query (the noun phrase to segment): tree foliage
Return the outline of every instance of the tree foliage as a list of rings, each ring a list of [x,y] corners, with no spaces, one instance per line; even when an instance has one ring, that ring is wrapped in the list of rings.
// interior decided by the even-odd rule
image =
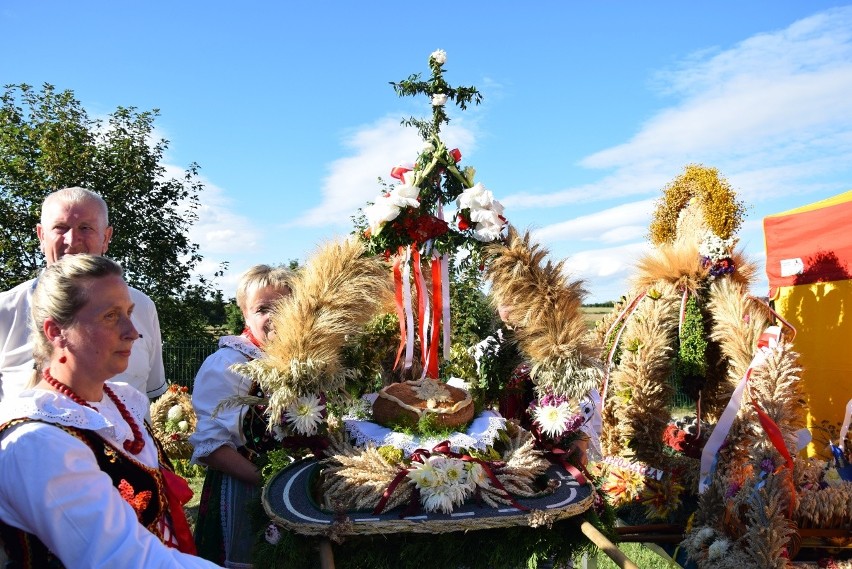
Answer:
[[[100,193],[107,203],[114,232],[107,254],[123,265],[127,282],[148,294],[157,306],[165,339],[204,335],[204,301],[216,295],[211,282],[192,274],[202,259],[198,246],[189,239],[188,231],[196,219],[203,185],[198,176],[199,166],[193,163],[180,177],[171,177],[162,162],[169,141],[155,138],[154,121],[160,115],[158,110],[140,111],[133,107],[119,107],[104,120],[91,118],[71,90],[59,91],[47,83],[40,90],[22,84],[5,86],[0,103],[0,220],[3,230],[0,240],[0,288],[7,289],[37,274],[43,263],[35,228],[39,220],[41,202],[48,193],[68,186],[81,186]]]

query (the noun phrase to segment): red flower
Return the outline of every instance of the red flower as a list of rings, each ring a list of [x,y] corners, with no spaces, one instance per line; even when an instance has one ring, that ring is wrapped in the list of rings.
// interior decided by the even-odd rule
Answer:
[[[457,148],[450,150],[450,154],[453,159],[454,162],[457,163],[461,160],[462,156],[461,151]]]
[[[414,219],[406,217],[400,224],[410,239],[415,243],[422,243],[439,236],[446,234],[450,230],[447,222],[430,215],[424,215],[418,218]]]
[[[457,224],[460,231],[464,231],[470,228],[471,224],[470,220],[468,216],[465,212],[459,212]]]
[[[701,455],[703,444],[696,436],[678,428],[676,424],[668,424],[664,431],[662,439],[665,444],[674,450],[692,458],[699,458]]]

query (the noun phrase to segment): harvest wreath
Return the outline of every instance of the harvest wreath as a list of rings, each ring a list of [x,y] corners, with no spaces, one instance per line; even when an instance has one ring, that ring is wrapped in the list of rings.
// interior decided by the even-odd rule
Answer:
[[[394,85],[400,95],[428,94],[433,112],[432,123],[412,120],[428,143],[413,165],[391,171],[401,184],[386,189],[364,212],[353,239],[327,244],[313,255],[292,282],[292,293],[271,316],[277,334],[266,343],[266,356],[234,368],[259,384],[267,399],[239,398],[228,403],[265,404],[269,429],[277,433],[283,448],[303,449],[266,455],[264,503],[267,520],[256,547],[256,563],[279,567],[302,566],[305,560],[292,552],[305,549],[291,534],[323,535],[342,542],[339,563],[355,568],[364,554],[357,542],[377,532],[394,533],[393,543],[371,553],[370,567],[389,566],[379,558],[397,548],[392,567],[416,566],[422,542],[406,533],[488,528],[500,534],[489,554],[471,560],[467,546],[449,554],[447,566],[493,566],[494,555],[524,564],[547,557],[566,560],[590,544],[575,527],[559,521],[583,513],[606,528],[597,515],[608,512],[589,480],[575,465],[581,458],[572,442],[587,437],[588,421],[580,402],[599,382],[602,368],[583,332],[581,283],[567,281],[560,264],[549,263],[546,251],[509,227],[498,201],[475,179],[473,167],[459,170],[460,152],[446,148],[439,135],[448,100],[464,106],[480,97],[474,88],[452,88],[442,79],[446,53],[439,50],[430,55],[431,80],[422,82],[417,75]],[[536,392],[531,431],[481,408],[466,389],[440,379],[441,361],[450,354],[448,297],[450,257],[462,248],[468,263],[485,265],[496,303],[512,306],[518,345],[529,361]],[[396,312],[401,332],[395,367],[406,381],[390,385],[365,403],[361,393],[348,392],[360,370],[348,366],[344,353],[375,314]],[[443,534],[440,543],[466,540],[465,535]],[[541,525],[560,529],[539,534],[529,531]],[[457,207],[449,222],[445,218],[453,201]],[[288,521],[285,511],[296,511],[297,521]],[[476,538],[485,544],[491,535]]]
[[[849,544],[852,484],[837,474],[844,464],[798,458],[799,441],[805,422],[797,354],[791,347],[796,333],[764,304],[747,293],[755,269],[733,248],[743,209],[727,182],[713,169],[691,164],[664,192],[650,229],[655,248],[638,261],[633,290],[598,327],[598,339],[607,363],[602,440],[605,457],[593,470],[602,479],[602,488],[623,518],[635,527],[650,528],[673,524],[684,549],[699,568],[782,568],[795,557],[804,540],[821,536]],[[691,417],[672,417],[671,400],[676,387],[690,395],[696,406]]]

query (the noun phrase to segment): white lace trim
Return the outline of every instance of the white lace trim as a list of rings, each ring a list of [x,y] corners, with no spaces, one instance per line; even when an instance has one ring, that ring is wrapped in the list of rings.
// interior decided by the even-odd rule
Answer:
[[[449,440],[453,452],[458,452],[462,449],[473,449],[484,451],[487,447],[492,446],[499,435],[500,431],[505,430],[507,420],[495,412],[488,410],[476,417],[464,433],[460,432],[453,432],[449,438],[423,438],[404,433],[397,432],[372,422],[361,420],[348,416],[344,417],[344,424],[347,434],[354,439],[356,447],[365,447],[369,445],[378,446],[392,446],[402,450],[405,456],[409,456],[419,449],[425,449],[430,450],[445,440]]]
[[[208,456],[218,449],[224,446],[229,446],[236,450],[236,445],[230,441],[216,440],[210,440],[202,442],[195,446],[192,454],[191,461],[194,464],[200,464],[199,459]]]
[[[219,339],[219,348],[226,347],[231,348],[252,359],[258,359],[264,357],[264,352],[259,348],[253,344],[244,336],[224,336]]]
[[[125,422],[112,400],[105,393],[101,402],[88,402],[93,408],[80,405],[64,395],[52,390],[33,388],[22,393],[13,404],[5,408],[0,423],[10,419],[25,417],[50,423],[104,433],[107,438],[120,442],[133,439],[133,434],[129,424]],[[146,411],[138,408],[137,401],[127,397],[120,384],[113,384],[108,382],[118,399],[126,406],[140,426]]]

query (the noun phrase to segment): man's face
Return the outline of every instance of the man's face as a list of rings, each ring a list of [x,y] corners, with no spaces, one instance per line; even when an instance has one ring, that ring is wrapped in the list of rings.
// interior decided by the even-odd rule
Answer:
[[[42,218],[45,223],[37,225],[37,234],[48,266],[67,254],[88,253],[98,255],[106,254],[113,227],[107,226],[100,207],[96,202],[88,201],[72,204],[55,201],[45,207]]]

